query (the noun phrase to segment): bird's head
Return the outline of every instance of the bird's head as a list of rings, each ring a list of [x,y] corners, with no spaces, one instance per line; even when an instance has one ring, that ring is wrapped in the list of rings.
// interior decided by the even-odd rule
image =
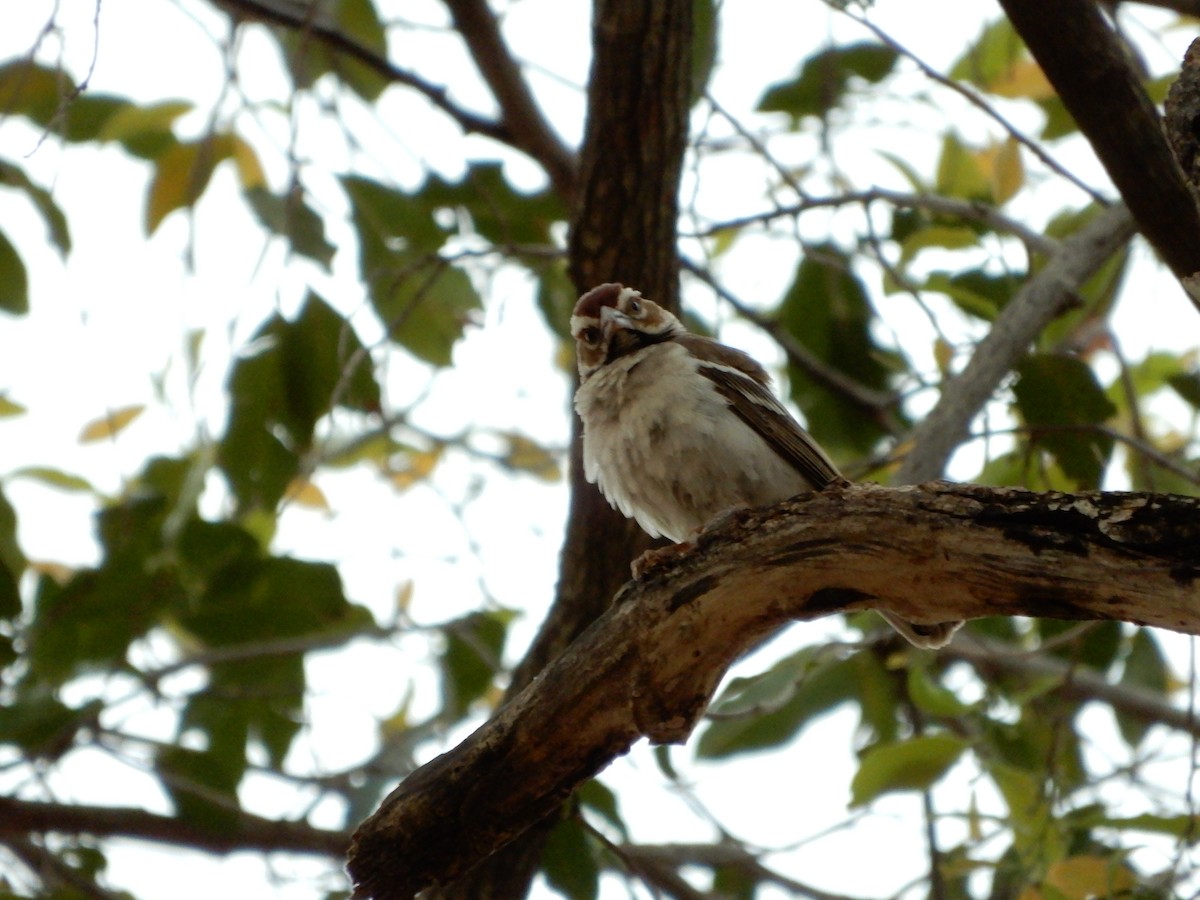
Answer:
[[[617,283],[607,283],[594,288],[581,296],[576,305],[571,320],[571,331],[576,343],[578,369],[581,381],[586,381],[590,375],[612,361],[646,346],[666,341],[685,330],[675,316],[652,301],[642,297],[640,292]]]

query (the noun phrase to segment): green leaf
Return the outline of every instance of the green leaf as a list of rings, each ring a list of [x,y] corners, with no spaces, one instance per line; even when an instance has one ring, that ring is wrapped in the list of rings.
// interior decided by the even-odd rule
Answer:
[[[372,283],[371,298],[376,311],[391,337],[417,357],[435,366],[448,366],[452,360],[452,349],[461,336],[472,312],[482,307],[479,297],[465,273],[437,258],[416,259],[398,253],[393,257],[392,280],[384,273],[378,273]]]
[[[978,234],[974,229],[964,226],[954,226],[934,224],[917,230],[908,235],[901,243],[901,265],[906,266],[924,249],[930,247],[946,250],[953,250],[976,246],[978,242]]]
[[[599,871],[592,840],[578,820],[574,817],[563,819],[556,824],[548,836],[542,855],[542,869],[549,883],[565,897],[574,900],[594,900],[598,896],[599,882]]]
[[[864,753],[858,770],[851,783],[851,806],[861,806],[886,793],[899,791],[927,789],[943,776],[969,746],[966,740],[947,734],[935,734],[916,737],[903,742],[877,745]]]
[[[180,594],[180,589],[168,575],[147,573],[145,560],[133,554],[120,554],[100,568],[80,571],[61,587],[45,576],[40,579],[33,606],[34,612],[28,635],[27,658],[32,676],[59,685],[77,674],[88,671],[110,669],[122,660],[130,643],[143,635],[158,622],[169,602]]]
[[[774,665],[762,675],[732,681],[713,710],[713,717],[695,747],[699,758],[720,759],[740,753],[774,747],[791,740],[810,722],[841,704],[858,696],[858,672],[853,660],[816,652],[820,648],[807,648]]]
[[[16,249],[4,233],[0,231],[0,310],[15,315],[23,315],[29,312],[28,279],[25,266]]]
[[[1150,814],[1142,814],[1126,817],[1117,817],[1105,816],[1093,824],[1121,830],[1143,831],[1182,839],[1186,838],[1193,846],[1200,831],[1200,816],[1183,814],[1170,816]]]
[[[1072,640],[1064,642],[1056,641],[1060,636],[1079,628],[1079,623],[1064,620],[1048,619],[1038,619],[1037,623],[1038,635],[1043,644],[1054,642],[1058,644],[1047,652],[1074,666],[1084,665],[1103,673],[1111,666],[1122,646],[1123,635],[1121,623],[1114,621],[1096,622],[1090,623]]]
[[[283,333],[288,325],[277,315],[267,320],[253,336],[249,351],[236,361],[226,386],[231,402],[227,427],[218,447],[217,461],[238,501],[239,510],[242,514],[255,509],[273,511],[289,484],[299,471],[299,455],[297,450],[282,441],[276,429],[285,416],[286,403],[281,360]]]
[[[578,789],[576,796],[582,807],[592,810],[599,814],[624,840],[628,840],[629,834],[623,818],[620,813],[618,799],[615,793],[597,779],[591,779]]]
[[[965,52],[951,67],[948,76],[954,80],[966,81],[985,91],[991,91],[995,85],[1003,81],[1016,63],[1029,57],[1024,43],[1007,18],[1000,18],[986,26],[978,38],[970,44]]]
[[[1098,489],[1113,448],[1113,438],[1086,428],[1102,424],[1115,414],[1115,408],[1099,385],[1092,370],[1082,361],[1072,357],[1049,355],[1030,355],[1017,368],[1019,379],[1014,387],[1017,407],[1026,424],[1032,429],[1031,442],[1050,451],[1064,472],[1081,489]]]
[[[198,598],[190,599],[177,610],[180,624],[207,646],[219,647],[322,634],[336,634],[358,629],[371,623],[364,609],[347,601],[337,569],[332,564],[307,561],[285,556],[257,558],[250,557],[244,537],[235,537],[225,544],[228,562],[213,571]],[[197,546],[189,548],[189,559],[194,563]]]
[[[322,41],[314,41],[302,28],[290,29],[281,36],[281,41],[286,49],[287,61],[299,87],[309,87],[324,74],[335,74],[352,90],[367,100],[376,100],[390,82],[388,76],[370,65]],[[384,27],[371,0],[332,0],[322,5],[317,24],[328,28],[374,56],[383,64],[387,64],[387,42]]]
[[[1172,389],[1186,402],[1194,408],[1200,409],[1200,372],[1191,371],[1187,372],[1169,375],[1166,380]],[[1169,357],[1174,361],[1176,357]]]
[[[925,289],[944,293],[964,312],[986,321],[993,321],[998,313],[1009,301],[1022,282],[1018,274],[1010,272],[993,276],[976,269],[957,273],[935,271],[929,275],[924,285]]]
[[[223,744],[218,750],[199,751],[178,745],[163,745],[159,751],[155,766],[163,785],[173,802],[179,818],[195,826],[214,833],[226,832],[236,829],[240,818],[237,788],[245,769],[244,754],[233,752]]]
[[[943,139],[942,150],[939,158],[935,183],[936,193],[973,201],[989,202],[993,199],[991,182],[981,163],[979,154],[965,146],[960,139],[948,133]]]
[[[20,692],[14,701],[0,705],[0,744],[13,744],[30,756],[46,759],[56,759],[73,747],[76,735],[81,728],[96,724],[102,705],[99,701],[92,701],[79,708],[70,707],[62,703],[49,688],[43,685],[32,690]]]
[[[910,664],[907,673],[907,685],[908,695],[916,707],[929,715],[941,718],[954,718],[969,714],[974,709],[971,705],[962,702],[955,693],[944,686],[937,680],[927,666]]]
[[[0,183],[19,190],[25,194],[43,219],[52,243],[64,259],[71,248],[71,242],[68,223],[65,216],[49,191],[33,183],[22,169],[0,160]]]
[[[155,159],[179,144],[173,134],[174,121],[194,108],[190,101],[176,100],[160,102],[144,106],[128,104],[114,111],[98,130],[96,137],[100,140],[120,142],[124,148],[134,155],[146,159]]]
[[[91,483],[81,476],[54,468],[45,466],[31,466],[18,469],[9,475],[13,478],[26,478],[63,491],[88,493],[97,494],[96,489]]]
[[[1124,669],[1119,684],[1165,698],[1171,680],[1168,665],[1157,639],[1150,629],[1140,628],[1134,632],[1125,661]],[[1145,737],[1151,727],[1145,718],[1136,718],[1115,710],[1117,720],[1122,736],[1131,747],[1137,747]]]
[[[445,626],[446,646],[441,658],[442,678],[442,691],[447,715],[460,716],[466,713],[473,702],[483,696],[500,670],[503,649],[507,635],[508,626],[515,617],[515,613],[509,610],[491,610],[483,612],[474,612]]]
[[[692,15],[692,49],[691,72],[693,102],[697,102],[705,95],[713,67],[716,61],[718,49],[718,19],[714,0],[693,0]]]
[[[232,401],[228,425],[218,450],[218,461],[243,509],[273,510],[299,471],[299,456],[312,448],[316,424],[336,406],[368,413],[379,412],[381,401],[370,358],[349,321],[311,291],[292,323],[277,315],[264,322],[251,340],[250,353],[237,361],[229,378],[229,391]]]
[[[761,112],[783,112],[789,115],[794,125],[805,116],[823,117],[842,102],[852,77],[857,76],[871,83],[878,83],[892,71],[897,57],[896,51],[877,43],[861,42],[823,50],[806,60],[796,78],[770,86],[758,103],[757,110]]]
[[[281,358],[287,410],[283,423],[298,444],[306,446],[319,419],[335,406],[367,413],[379,413],[381,406],[380,388],[374,377],[370,357],[348,320],[317,294],[310,292],[295,319],[283,333]]]
[[[516,191],[505,178],[503,165],[497,161],[471,162],[463,177],[457,182],[447,181],[435,175],[430,177],[426,184],[411,196],[431,218],[440,210],[448,209],[460,216],[466,213],[470,218],[470,230],[496,244],[506,246],[552,244],[552,226],[568,219],[568,211],[558,196],[548,188],[534,193]]]
[[[1042,780],[1025,769],[1001,762],[991,761],[986,765],[986,771],[1002,795],[1009,812],[1008,818],[1013,828],[1014,841],[1018,852],[1032,852],[1040,840],[1049,840],[1054,830],[1048,827],[1049,811],[1043,789]]]
[[[306,204],[302,190],[296,189],[281,198],[262,187],[245,190],[245,197],[262,225],[273,233],[285,238],[292,251],[315,261],[328,271],[336,250],[325,237],[323,220]]]
[[[0,66],[0,108],[8,114],[23,115],[43,126],[47,126],[58,111],[66,98],[74,92],[75,86],[71,78],[62,71],[41,66],[26,58],[12,61]]]
[[[16,512],[1,489],[0,492],[0,619],[12,619],[21,612],[21,603],[18,587],[19,580],[25,569],[27,562],[17,540],[17,521]],[[0,728],[0,735],[4,730]]]
[[[782,326],[822,362],[867,387],[885,391],[889,385],[889,361],[895,357],[876,344],[872,327],[876,315],[864,286],[853,273],[849,259],[835,247],[812,247],[802,260],[776,314]],[[875,415],[849,402],[842,394],[826,389],[798,367],[790,366],[788,372],[792,398],[804,412],[810,432],[835,458],[873,453],[878,441],[888,433]]]

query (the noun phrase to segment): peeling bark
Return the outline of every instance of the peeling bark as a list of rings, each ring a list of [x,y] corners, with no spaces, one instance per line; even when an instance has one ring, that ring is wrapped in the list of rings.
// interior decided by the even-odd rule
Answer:
[[[1106,493],[1074,495],[935,483],[900,489],[863,485],[833,488],[732,517],[621,589],[609,610],[496,716],[458,746],[409,776],[355,833],[348,866],[359,897],[406,898],[429,886],[444,883],[523,832],[642,736],[657,743],[686,740],[730,664],[768,635],[791,623],[858,609],[885,608],[917,623],[1009,614],[1074,619],[1115,619],[1200,634],[1200,499],[1169,495]]]

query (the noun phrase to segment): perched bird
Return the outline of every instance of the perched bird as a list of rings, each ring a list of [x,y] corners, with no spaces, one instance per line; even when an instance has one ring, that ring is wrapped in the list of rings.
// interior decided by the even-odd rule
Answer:
[[[826,454],[770,391],[768,373],[747,354],[708,338],[689,333],[673,314],[621,284],[609,282],[587,292],[577,301],[571,321],[580,379],[574,405],[584,425],[583,452],[585,475],[617,510],[636,521],[647,533],[683,543],[718,515],[740,508],[770,504],[844,480]],[[943,647],[960,623],[919,625],[882,613],[909,642],[922,647]]]

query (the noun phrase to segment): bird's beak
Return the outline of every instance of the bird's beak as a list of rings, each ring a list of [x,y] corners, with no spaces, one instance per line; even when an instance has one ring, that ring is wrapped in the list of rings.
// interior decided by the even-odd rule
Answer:
[[[623,329],[632,329],[633,324],[629,317],[624,313],[611,306],[603,306],[600,312],[601,327],[605,338],[610,338],[615,331]]]

